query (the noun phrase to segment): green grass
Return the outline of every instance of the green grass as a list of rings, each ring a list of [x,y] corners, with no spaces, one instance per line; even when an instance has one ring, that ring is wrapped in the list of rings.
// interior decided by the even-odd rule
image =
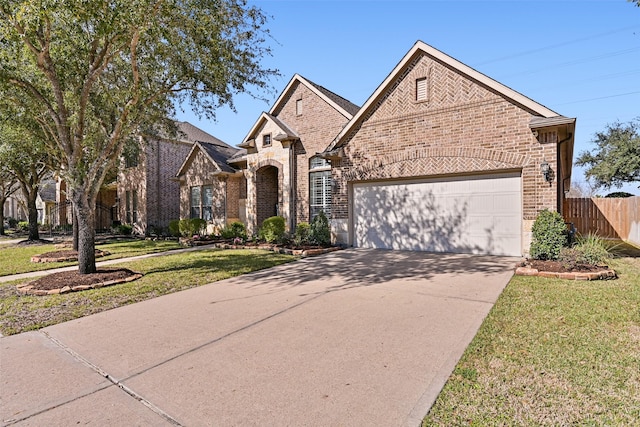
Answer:
[[[292,256],[257,250],[218,250],[212,249],[186,253],[169,255],[120,264],[122,266],[145,274],[142,278],[132,282],[108,287],[73,293],[43,296],[20,295],[14,286],[20,282],[0,283],[0,333],[7,335],[33,330],[125,305],[209,283],[227,278],[270,267],[295,260]]]
[[[29,272],[40,271],[78,264],[74,262],[32,263],[30,261],[32,256],[54,251],[57,250],[53,244],[45,245],[15,245],[3,244],[0,239],[0,276],[4,276]],[[108,251],[111,255],[105,257],[97,258],[97,262],[107,260],[160,252],[181,248],[177,241],[128,240],[110,243],[96,245],[97,249]]]
[[[620,275],[618,280],[586,282],[515,276],[504,291],[464,354],[429,413],[423,421],[423,426],[568,425],[636,425],[640,419],[640,257],[611,260],[610,264]]]

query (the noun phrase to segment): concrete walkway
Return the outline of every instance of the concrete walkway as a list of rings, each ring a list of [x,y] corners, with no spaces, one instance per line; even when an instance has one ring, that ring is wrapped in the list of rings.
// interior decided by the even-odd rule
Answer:
[[[418,426],[511,275],[517,259],[511,258],[365,250],[345,250],[280,266],[93,315],[37,331],[0,338],[0,419],[4,425],[92,425],[341,426]]]

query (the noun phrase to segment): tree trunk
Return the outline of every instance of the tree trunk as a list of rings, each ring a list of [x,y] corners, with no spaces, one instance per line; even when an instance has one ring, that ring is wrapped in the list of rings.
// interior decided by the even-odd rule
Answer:
[[[37,186],[31,193],[26,195],[27,203],[28,216],[29,226],[29,232],[28,241],[35,241],[40,240],[38,225],[38,213],[36,205],[37,191]]]
[[[79,236],[78,229],[78,223],[77,216],[72,204],[72,223],[73,245],[73,250],[78,251],[79,244],[78,243]]]
[[[4,214],[4,205],[7,199],[8,198],[0,198],[0,236],[4,236],[5,235],[4,222],[5,219]]]
[[[77,223],[78,235],[78,252],[79,274],[91,274],[97,271],[95,259],[95,209],[85,195],[78,197],[74,197],[73,205]]]

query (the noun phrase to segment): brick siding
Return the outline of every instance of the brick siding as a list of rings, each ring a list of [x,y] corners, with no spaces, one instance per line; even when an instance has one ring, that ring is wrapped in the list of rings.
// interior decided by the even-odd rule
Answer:
[[[180,214],[180,190],[179,183],[172,181],[191,149],[191,143],[165,140],[152,140],[144,142],[144,149],[140,157],[138,166],[131,168],[121,168],[118,179],[119,214],[123,223],[126,218],[126,210],[125,191],[137,190],[138,221],[134,229],[140,233],[146,233],[148,228],[152,226],[162,228],[166,228],[171,220],[179,218]]]
[[[531,113],[422,53],[414,59],[364,119],[348,136],[348,143],[344,149],[345,156],[341,161],[333,163],[332,176],[340,184],[333,194],[333,218],[348,219],[348,182],[394,178],[408,178],[495,171],[521,170],[523,186],[523,220],[534,219],[542,208],[556,209],[556,182],[546,183],[540,172],[540,163],[545,159],[556,171],[556,144],[540,144],[529,128]],[[415,101],[415,80],[423,77],[428,78],[428,99],[421,102]]]

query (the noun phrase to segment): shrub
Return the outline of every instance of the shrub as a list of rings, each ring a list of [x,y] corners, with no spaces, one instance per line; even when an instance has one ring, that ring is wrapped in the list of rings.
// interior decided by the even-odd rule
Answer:
[[[29,222],[27,221],[19,221],[17,225],[18,229],[21,231],[28,231],[29,229]]]
[[[310,224],[306,222],[300,222],[296,227],[295,233],[293,241],[296,246],[300,246],[304,245],[309,244],[310,240]]]
[[[567,228],[561,215],[557,212],[553,212],[546,209],[540,212],[533,225],[532,230],[533,234],[532,241],[530,248],[530,255],[533,259],[544,260],[557,260],[559,256],[561,249],[568,244],[567,235]]]
[[[633,197],[633,194],[627,192],[619,191],[617,192],[613,192],[608,194],[603,197],[607,198],[622,198]]]
[[[179,237],[181,236],[180,232],[180,228],[179,223],[180,225],[180,220],[171,220],[169,224],[169,234],[175,237]]]
[[[198,218],[192,218],[190,219],[183,219],[179,221],[179,226],[180,234],[184,237],[191,237],[197,234],[202,234],[206,228],[206,221],[202,219]]]
[[[121,224],[116,227],[116,231],[118,234],[125,235],[131,235],[133,230],[133,228],[131,225],[125,224]]]
[[[311,242],[319,245],[326,246],[330,245],[331,241],[331,237],[329,225],[328,220],[326,216],[322,210],[313,220],[310,227],[310,238]]]
[[[603,263],[612,256],[610,252],[614,249],[607,241],[591,233],[586,236],[578,236],[576,245],[574,247],[580,254],[585,263],[594,265],[598,265]]]
[[[9,228],[14,229],[16,228],[19,222],[17,219],[11,217],[7,219],[7,221]]]
[[[243,240],[243,241],[247,239],[247,234],[245,225],[242,222],[236,221],[224,227],[221,231],[221,237],[225,239],[234,239],[239,238]]]
[[[280,242],[283,240],[285,233],[285,221],[283,217],[279,216],[274,216],[264,220],[260,229],[259,234],[259,238],[269,243],[275,243]]]

